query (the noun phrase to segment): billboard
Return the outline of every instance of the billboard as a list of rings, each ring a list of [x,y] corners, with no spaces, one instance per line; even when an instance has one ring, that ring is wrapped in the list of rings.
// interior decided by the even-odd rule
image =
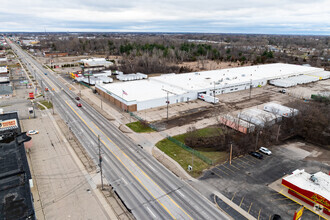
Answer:
[[[32,92],[33,93],[29,93],[29,97],[30,99],[34,99],[34,93]]]
[[[0,130],[4,130],[16,128],[18,127],[17,124],[17,120],[15,119],[9,119],[11,120],[0,121]]]

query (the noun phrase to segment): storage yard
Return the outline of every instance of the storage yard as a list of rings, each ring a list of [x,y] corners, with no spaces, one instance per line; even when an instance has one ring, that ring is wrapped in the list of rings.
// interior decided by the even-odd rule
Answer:
[[[111,84],[100,84],[96,85],[96,91],[106,99],[113,103],[123,110],[136,111],[158,107],[170,104],[190,101],[198,99],[200,94],[210,97],[214,97],[223,94],[245,90],[253,88],[266,86],[268,82],[275,80],[283,80],[292,81],[292,86],[299,84],[307,83],[316,81],[330,77],[330,73],[320,68],[309,67],[289,64],[284,64],[279,63],[275,64],[270,64],[254,66],[241,67],[237,68],[180,74],[166,74],[159,76],[153,77],[143,80],[126,82]],[[278,86],[284,87],[288,87],[288,83],[278,83]]]

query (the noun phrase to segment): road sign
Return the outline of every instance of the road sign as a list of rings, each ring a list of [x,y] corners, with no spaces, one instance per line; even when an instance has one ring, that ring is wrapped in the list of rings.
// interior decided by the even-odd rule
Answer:
[[[300,220],[304,210],[304,206],[302,206],[298,208],[295,213],[294,216],[293,220]]]

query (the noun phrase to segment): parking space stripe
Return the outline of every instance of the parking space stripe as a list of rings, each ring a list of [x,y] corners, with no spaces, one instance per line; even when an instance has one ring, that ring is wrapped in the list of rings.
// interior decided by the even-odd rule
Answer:
[[[215,167],[215,168],[228,175],[230,175],[228,173],[217,167]]]
[[[249,213],[253,204],[254,203],[251,203],[249,209],[248,208],[248,213]]]
[[[238,168],[232,164],[230,164],[230,166],[236,168],[234,169],[240,170],[240,168]]]
[[[254,164],[256,164],[256,163],[253,159],[252,161],[252,156],[251,159],[247,157],[242,157],[245,159]]]
[[[234,192],[234,194],[231,200],[232,202],[236,194],[236,192]]]
[[[222,176],[217,173],[212,171],[214,174],[221,178]]]
[[[235,165],[245,168],[247,167],[243,165],[242,166],[241,161],[239,161],[238,157],[237,160],[236,160],[231,163],[235,163]]]
[[[276,201],[283,200],[287,200],[289,198],[279,198],[277,199],[273,199],[270,201]]]
[[[245,164],[249,166],[254,166],[250,164],[248,163],[250,162],[247,162],[241,159],[244,159],[242,158],[236,158]]]
[[[239,206],[241,207],[241,205],[244,199],[244,195],[242,198]]]
[[[234,173],[236,172],[223,165],[220,166],[222,166],[229,170],[230,171]]]
[[[260,219],[260,216],[261,210],[260,208],[258,216],[258,220]]]

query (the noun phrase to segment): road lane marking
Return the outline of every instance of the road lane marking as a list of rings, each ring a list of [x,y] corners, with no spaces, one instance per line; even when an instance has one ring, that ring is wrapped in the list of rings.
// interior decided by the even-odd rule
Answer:
[[[164,204],[161,203],[158,198],[157,198],[151,193],[137,176],[130,170],[128,168],[118,156],[108,147],[102,139],[101,141],[107,148],[122,164],[131,174],[149,193],[172,217],[174,220],[175,218],[173,215]],[[101,130],[92,122],[103,135],[121,151],[128,159],[134,163],[137,168],[141,170],[143,174],[155,184],[171,201],[180,209],[191,219],[193,218],[188,214],[166,193],[161,189],[159,185],[154,182],[151,178],[142,171],[140,167],[135,164],[116,144],[106,135],[104,134],[102,130]],[[96,136],[98,136],[95,132],[86,122],[72,107],[67,101],[65,101],[66,103],[71,109],[84,123],[94,134]]]
[[[182,197],[186,197],[178,190],[177,191]]]
[[[148,167],[149,167],[154,171],[156,170],[148,163],[147,162]]]
[[[155,186],[156,186],[163,192],[165,196],[169,198],[173,203],[175,205],[191,219],[194,219],[184,210],[168,195],[154,180],[150,178],[150,176],[145,173],[131,158],[127,156],[125,152],[120,148],[119,148],[117,144],[116,144],[106,135],[104,133],[93,121],[92,122],[97,129],[113,144],[117,147],[118,150],[122,152],[122,154],[134,164],[149,180],[153,182]],[[108,146],[106,144],[105,146],[110,150]]]
[[[150,207],[146,207],[150,213],[154,216],[155,219],[156,217],[156,215],[148,208]]]

